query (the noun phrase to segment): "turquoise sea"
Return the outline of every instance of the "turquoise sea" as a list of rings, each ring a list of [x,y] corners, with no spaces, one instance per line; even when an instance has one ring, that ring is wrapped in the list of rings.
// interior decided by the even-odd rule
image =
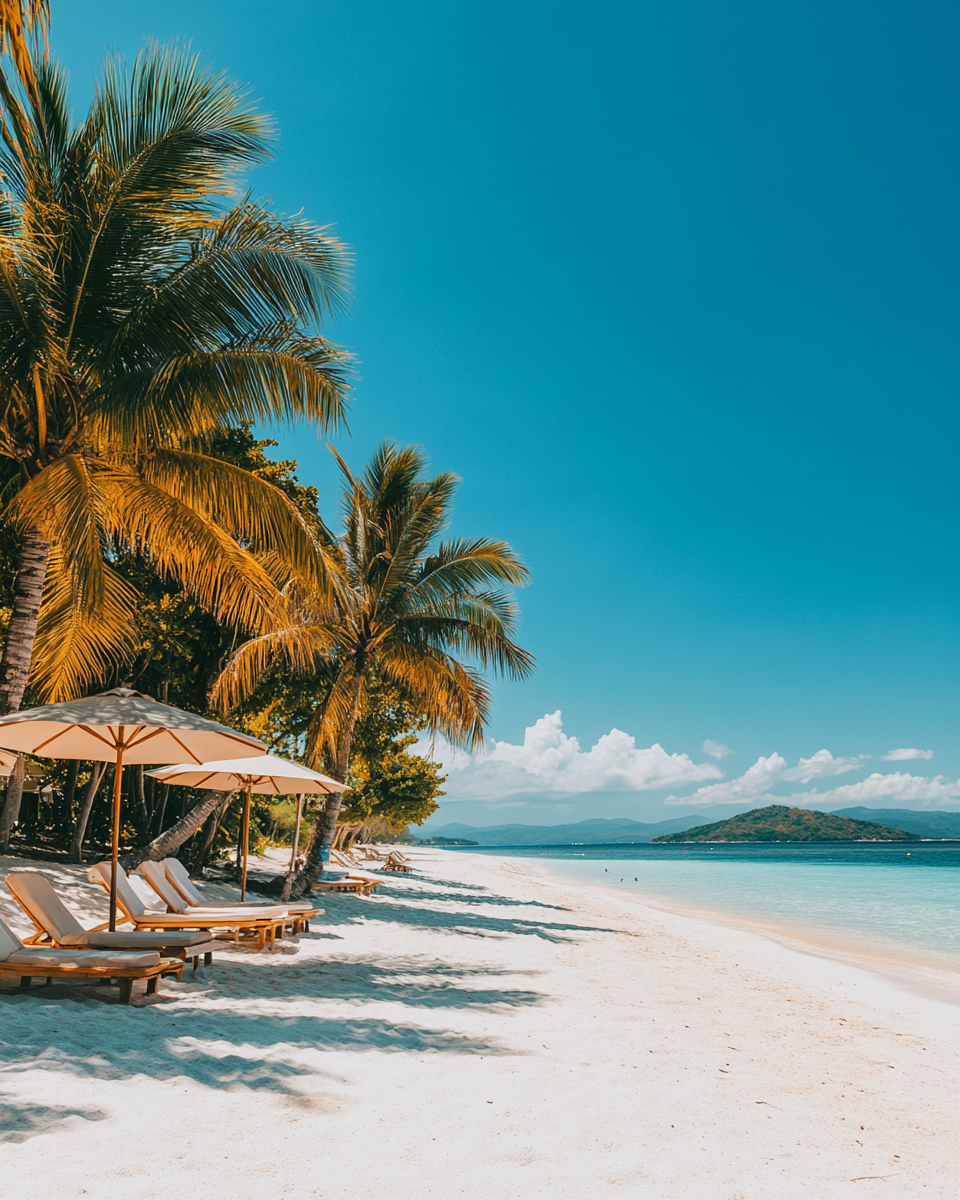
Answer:
[[[960,843],[792,844],[578,846],[470,848],[470,852],[535,859],[554,873],[582,883],[606,886],[651,899],[675,910],[701,910],[747,924],[777,929],[814,943],[912,964],[960,970]]]

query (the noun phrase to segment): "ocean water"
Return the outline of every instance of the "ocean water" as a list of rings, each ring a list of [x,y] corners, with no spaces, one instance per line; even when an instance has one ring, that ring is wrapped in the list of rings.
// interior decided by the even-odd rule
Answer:
[[[822,946],[924,966],[960,970],[960,843],[823,844],[579,846],[470,848],[470,852],[536,859],[554,873],[578,882],[605,886],[658,901],[675,910],[700,910],[746,924],[781,931]]]

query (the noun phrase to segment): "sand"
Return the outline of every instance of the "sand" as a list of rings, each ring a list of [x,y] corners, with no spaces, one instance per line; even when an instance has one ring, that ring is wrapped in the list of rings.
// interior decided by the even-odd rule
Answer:
[[[376,898],[324,896],[326,915],[300,942],[269,953],[235,950],[181,984],[164,980],[160,997],[120,1008],[101,990],[0,995],[0,1190],[19,1198],[203,1196],[207,1200],[271,1197],[392,1198],[630,1197],[714,1200],[957,1195],[957,1008],[896,988],[877,975],[798,952],[759,934],[650,908],[608,890],[566,884],[528,861],[421,849],[414,877],[393,877]],[[93,923],[104,906],[78,869],[31,864],[54,876]],[[11,899],[0,888],[3,918],[25,930]],[[0,859],[0,874],[26,863]],[[232,890],[207,886],[213,900]]]

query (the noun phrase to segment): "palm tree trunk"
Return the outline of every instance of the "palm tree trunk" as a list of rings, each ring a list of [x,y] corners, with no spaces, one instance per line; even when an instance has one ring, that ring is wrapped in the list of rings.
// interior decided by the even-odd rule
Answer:
[[[329,861],[330,851],[335,839],[339,814],[342,802],[342,793],[338,792],[328,795],[322,812],[315,822],[305,854],[305,863],[293,882],[290,895],[297,899],[314,883],[318,881],[322,873],[324,863]],[[353,714],[344,725],[338,746],[336,764],[332,774],[339,782],[347,782],[353,733],[357,722],[356,704]]]
[[[194,870],[200,870],[204,867],[218,829],[229,805],[233,793],[224,793],[222,802],[208,817],[205,824],[203,841],[194,865]]]
[[[147,860],[158,861],[176,852],[200,827],[211,813],[231,794],[218,791],[209,791],[203,800],[191,809],[173,826],[145,845],[135,849],[123,852],[119,857],[120,863],[127,869],[134,867]]]
[[[35,530],[28,530],[24,537],[19,568],[15,583],[13,608],[0,661],[0,716],[19,710],[30,668],[50,550],[50,546]]]
[[[29,673],[50,549],[50,545],[34,530],[28,530],[24,538],[19,568],[14,587],[14,602],[0,661],[0,716],[19,710]],[[19,817],[24,773],[24,761],[21,757],[9,780],[3,812],[0,816],[0,851],[7,853],[11,832]]]
[[[6,799],[0,819],[0,854],[8,854],[9,846],[12,831],[19,818],[25,772],[25,759],[19,755],[8,781]]]

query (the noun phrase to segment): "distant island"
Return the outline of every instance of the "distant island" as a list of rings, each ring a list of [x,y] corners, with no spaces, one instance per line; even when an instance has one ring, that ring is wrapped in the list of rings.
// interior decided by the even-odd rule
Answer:
[[[851,841],[919,841],[918,835],[876,823],[816,811],[777,805],[772,805],[744,813],[722,821],[654,838],[655,843],[674,842],[693,843],[718,842],[794,842],[838,840]]]
[[[698,816],[689,815],[653,823],[645,823],[623,818],[615,819],[594,818],[575,823],[559,825],[534,825],[510,824],[482,827],[453,822],[430,828],[426,839],[437,845],[442,844],[434,840],[439,837],[454,845],[472,842],[485,847],[517,846],[645,844],[660,839],[665,835],[694,829],[698,823]],[[960,839],[960,812],[946,810],[872,809],[862,807],[834,810],[833,815],[886,826],[928,839]]]

